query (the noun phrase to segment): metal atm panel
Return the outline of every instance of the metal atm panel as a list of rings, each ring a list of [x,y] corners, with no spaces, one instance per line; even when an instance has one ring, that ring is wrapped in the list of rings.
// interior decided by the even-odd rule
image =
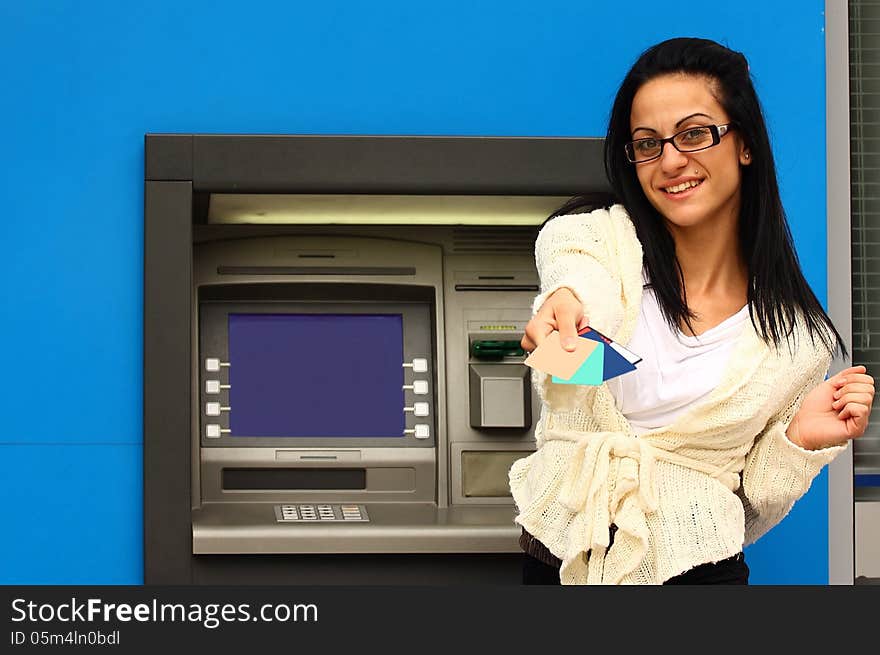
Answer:
[[[518,344],[538,288],[532,249],[541,222],[572,195],[604,191],[599,140],[412,137],[256,137],[233,135],[148,135],[145,198],[145,582],[150,583],[445,581],[452,579],[519,582],[518,528],[505,477],[511,463],[533,450],[538,406]],[[370,337],[400,342],[376,357],[359,384],[375,384],[369,406],[354,413],[376,423],[373,427],[349,420],[354,385],[321,387],[323,395],[285,403],[317,371],[314,358],[285,343],[306,336],[317,352],[325,335],[344,334],[372,318],[380,325]],[[298,420],[331,395],[340,413],[321,423]],[[330,363],[338,377],[356,349]],[[236,388],[234,359],[258,363],[242,367]],[[288,386],[287,370],[298,367],[298,378]],[[399,416],[382,408],[399,401]]]
[[[193,554],[266,552],[270,542],[274,552],[428,552],[457,545],[457,549],[515,550],[517,532],[503,466],[487,464],[492,457],[525,456],[533,447],[533,400],[521,350],[487,356],[474,347],[479,344],[516,343],[528,318],[537,283],[527,248],[520,254],[447,255],[440,235],[409,227],[406,239],[304,235],[210,241],[194,247],[194,292],[198,349],[193,371],[198,424],[194,442],[199,464],[192,495],[198,499],[193,532]],[[251,362],[229,362],[236,319],[276,321],[328,318],[327,330],[335,320],[384,317],[402,317],[403,346],[400,358],[404,433],[386,436],[314,435],[295,432],[302,415],[291,423],[290,434],[236,434],[235,370]],[[498,412],[519,405],[520,421],[504,427],[490,421],[483,411],[493,398]],[[321,370],[299,373],[279,398],[297,396]],[[268,543],[263,531],[239,519],[259,511],[276,532]],[[357,520],[341,540],[343,508],[358,506]],[[269,352],[271,357],[290,357],[281,370],[297,367],[297,347]],[[489,546],[481,545],[471,530],[480,525],[493,532]],[[457,506],[472,506],[465,525],[458,525]],[[397,540],[377,539],[375,532],[385,531],[394,524]],[[471,377],[479,371],[494,371],[477,389]],[[519,392],[510,397],[504,383],[518,384]],[[253,354],[268,346],[263,342],[248,345]],[[421,373],[414,373],[415,361],[426,363]],[[339,398],[339,416],[346,412],[344,398]],[[311,261],[314,253],[322,253],[318,267]],[[260,331],[253,339],[272,339]],[[314,539],[314,532],[326,533],[324,539]],[[472,420],[477,405],[481,419]],[[292,520],[283,520],[284,506]]]

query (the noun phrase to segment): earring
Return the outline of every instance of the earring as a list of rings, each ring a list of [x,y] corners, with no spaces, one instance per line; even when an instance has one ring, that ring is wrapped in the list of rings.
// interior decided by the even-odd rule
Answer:
[[[750,158],[750,153],[746,152],[745,154],[744,152],[744,158],[747,160],[751,159]]]

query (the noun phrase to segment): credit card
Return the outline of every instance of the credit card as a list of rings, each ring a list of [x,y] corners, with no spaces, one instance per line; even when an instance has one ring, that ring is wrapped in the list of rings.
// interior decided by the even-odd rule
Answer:
[[[564,380],[571,378],[595,350],[600,347],[599,343],[586,339],[577,339],[576,349],[572,352],[565,350],[561,345],[559,331],[553,331],[542,342],[524,361],[526,365]]]

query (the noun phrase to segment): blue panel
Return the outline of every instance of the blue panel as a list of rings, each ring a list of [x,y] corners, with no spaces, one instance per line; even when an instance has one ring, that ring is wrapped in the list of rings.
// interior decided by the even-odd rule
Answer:
[[[0,541],[0,584],[143,584],[142,447],[135,443],[109,446],[70,445],[0,446],[0,520],[4,536]]]
[[[828,553],[828,471],[826,467],[814,481],[809,492],[795,505],[787,517],[764,537],[745,550],[746,561],[750,569],[750,584],[828,584]]]
[[[507,0],[428,4],[405,1],[293,3],[274,0],[253,8],[231,0],[153,1],[146,10],[130,3],[33,0],[0,3],[0,53],[4,62],[4,94],[14,100],[0,104],[5,168],[0,176],[3,301],[0,305],[0,336],[5,347],[0,392],[5,413],[0,443],[68,444],[132,444],[141,441],[143,138],[145,132],[200,132],[321,134],[602,135],[615,89],[638,52],[659,40],[687,33],[716,39],[746,53],[766,111],[777,158],[782,194],[806,275],[820,299],[825,300],[824,33],[822,0],[722,2],[671,21],[668,5],[642,0],[624,3]],[[749,552],[756,579],[773,580],[780,554],[802,581],[826,578],[827,486],[821,478],[784,524]],[[47,475],[32,483],[47,496],[92,494],[103,488],[126,494],[140,478],[138,470],[94,468],[93,477],[69,479],[69,488]],[[19,579],[44,579],[45,527],[23,509],[12,522],[23,541],[3,547],[21,549]],[[69,567],[73,579],[132,580],[119,558],[140,557],[140,543],[101,559],[83,552],[80,559],[47,562],[57,572]],[[92,526],[94,543],[127,548],[130,526],[139,522],[138,488],[124,499],[132,514]],[[5,449],[3,466],[13,472],[29,467],[28,449]]]
[[[228,326],[230,365],[230,436],[283,437],[404,437],[403,323],[401,315],[229,314]]]

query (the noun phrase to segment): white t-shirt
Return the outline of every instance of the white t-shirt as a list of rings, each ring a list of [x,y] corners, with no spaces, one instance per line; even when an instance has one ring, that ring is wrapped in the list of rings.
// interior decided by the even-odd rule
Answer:
[[[718,325],[697,336],[687,336],[677,329],[673,331],[664,318],[653,290],[645,287],[639,316],[631,341],[626,347],[642,358],[634,371],[608,380],[607,385],[616,402],[616,406],[629,421],[638,435],[668,425],[691,406],[705,399],[720,382],[736,340],[749,316],[747,305]]]

